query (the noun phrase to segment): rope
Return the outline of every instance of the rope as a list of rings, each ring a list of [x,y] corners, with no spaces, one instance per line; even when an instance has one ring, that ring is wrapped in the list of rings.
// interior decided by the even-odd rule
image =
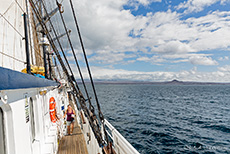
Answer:
[[[65,31],[68,39],[69,44],[71,48],[73,56],[74,56],[75,62],[77,66],[81,80],[83,84],[85,92],[87,96],[89,103],[90,106],[89,107],[91,112],[87,114],[91,115],[90,116],[89,118],[92,122],[91,121],[91,126],[93,129],[96,135],[97,137],[98,135],[98,140],[99,144],[102,144],[102,136],[100,132],[100,128],[98,124],[97,126],[97,121],[98,120],[94,119],[95,111],[94,113],[94,108],[91,103],[89,95],[84,81],[81,71],[76,55],[74,52],[74,49],[68,32],[63,16],[61,11],[59,8],[59,12],[61,17],[62,22],[64,26]],[[60,6],[60,5],[57,0],[56,1],[57,5]],[[87,112],[89,112],[88,109]],[[85,99],[84,101],[86,101]]]
[[[71,7],[74,19],[78,34],[80,42],[84,56],[85,61],[87,66],[88,73],[90,78],[91,83],[95,97],[96,102],[99,114],[100,121],[101,121],[103,125],[104,131],[106,138],[107,144],[108,142],[108,138],[107,134],[105,130],[104,121],[104,117],[101,111],[100,106],[96,92],[94,84],[91,73],[89,66],[89,65],[86,54],[83,42],[80,31],[80,28],[79,28],[76,16],[73,5],[72,0],[69,0]]]
[[[61,56],[54,43],[52,40],[51,36],[47,27],[44,23],[42,19],[42,17],[35,5],[33,1],[34,0],[29,0],[29,1],[34,12],[37,18],[37,19],[40,23],[42,27],[46,33],[48,39],[51,45],[51,46],[53,49],[62,67],[62,68],[68,79],[68,80],[72,87],[75,92],[78,93],[78,91],[72,81],[73,81],[70,75],[69,74],[68,70],[66,68]]]
[[[99,102],[97,97],[96,92],[93,81],[91,73],[89,66],[89,65],[86,54],[84,46],[80,32],[80,31],[77,21],[73,6],[72,1],[73,0],[69,0],[70,2],[71,7],[75,22],[75,23],[77,30],[81,45],[83,51],[84,57],[87,67],[88,72],[90,77],[90,79],[93,89],[97,105],[99,111],[100,111],[100,107]],[[101,116],[99,113],[99,117],[101,118]]]
[[[94,112],[94,108],[91,103],[89,95],[85,84],[84,80],[79,64],[75,53],[74,50],[71,39],[70,38],[65,22],[61,11],[59,8],[59,13],[64,27],[68,40],[70,46],[72,51],[73,57],[74,55],[75,62],[77,66],[79,74],[81,78],[81,80],[83,84],[84,89],[88,99],[90,107],[91,112],[95,113]],[[56,0],[57,6],[61,6],[60,5],[57,0]]]
[[[16,1],[18,0],[15,0],[16,3],[24,14],[25,12],[22,8],[22,6]]]
[[[85,103],[85,99],[82,94],[79,88],[72,72],[72,70],[70,66],[69,67],[69,68],[72,74],[72,81],[73,81],[76,83],[75,87],[76,86],[79,92],[78,95],[79,102],[81,102],[81,105],[83,109],[84,109],[86,114],[88,115],[89,119],[90,122],[92,127],[93,127],[93,129],[97,135],[95,135],[99,137],[97,138],[100,144],[102,141],[102,137],[100,133],[100,128],[95,126],[95,124],[94,126],[91,117],[90,119],[90,114],[87,108]],[[49,16],[48,19],[54,33],[61,50],[66,61],[67,65],[69,65],[68,61],[66,57],[61,44],[58,38],[58,36],[50,19],[49,20]],[[47,14],[48,14],[45,6],[43,0],[41,0],[43,7],[46,13]]]
[[[17,2],[17,0],[16,0],[13,2],[12,2],[5,12],[2,14],[4,15],[9,11],[12,6],[13,6],[14,2],[17,4],[23,13],[26,12],[22,9],[21,5]],[[27,1],[26,2],[27,4]]]
[[[90,123],[92,128],[96,135],[95,135],[99,143],[102,143],[102,138],[100,134],[100,129],[99,129],[93,125],[92,118],[91,120],[90,114],[86,106],[84,97],[83,96],[79,88],[75,79],[70,76],[67,69],[66,68],[61,56],[54,43],[52,40],[51,36],[48,29],[46,25],[42,19],[42,17],[35,5],[33,1],[34,0],[29,0],[36,16],[46,34],[49,41],[61,65],[64,72],[67,77],[69,82],[72,87],[74,92],[76,92],[76,95],[82,108]],[[53,31],[57,38],[57,36],[56,31],[55,31],[51,21],[50,19],[49,21]],[[62,52],[63,53],[64,53],[61,45],[59,41],[59,39],[57,39]],[[43,5],[45,11],[47,12],[47,11],[44,5],[43,1],[41,1]],[[65,56],[65,54],[63,54],[63,55],[66,61],[67,60]],[[73,82],[74,80],[75,84]],[[68,65],[68,60],[67,63]],[[70,67],[69,69],[71,69]]]
[[[67,59],[61,44],[58,38],[57,32],[56,31],[53,25],[51,19],[50,21],[50,17],[48,17],[49,22],[52,29],[54,33],[56,38],[57,38],[57,41],[61,50],[67,65],[70,71],[72,76],[74,77],[74,75],[69,63]],[[42,4],[46,14],[48,14],[48,13],[45,7],[43,0],[41,0]],[[79,89],[79,87],[77,86],[78,91]]]
[[[0,53],[15,60],[25,64],[26,62],[16,58],[10,55],[4,53],[0,51]]]
[[[13,1],[3,14],[4,15],[7,13],[14,4],[14,3]]]
[[[4,18],[7,23],[19,34],[23,39],[24,37],[11,23],[4,17],[5,16],[0,13],[0,16]]]

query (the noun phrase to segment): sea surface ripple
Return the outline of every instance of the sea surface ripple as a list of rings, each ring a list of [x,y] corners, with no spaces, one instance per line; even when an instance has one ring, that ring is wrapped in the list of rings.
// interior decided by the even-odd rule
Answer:
[[[165,85],[143,84],[96,84],[96,88],[102,111],[106,119],[142,154],[169,153],[196,153],[200,154],[217,153],[230,153],[230,86],[222,85]]]

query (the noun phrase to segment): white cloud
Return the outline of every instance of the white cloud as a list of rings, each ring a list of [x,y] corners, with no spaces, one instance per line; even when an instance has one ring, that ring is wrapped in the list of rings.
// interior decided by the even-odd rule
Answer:
[[[187,59],[187,61],[190,57],[203,56],[201,57],[210,56],[212,55],[208,54],[204,54],[190,53],[185,53],[181,54],[175,54],[169,55],[171,54],[166,54],[161,57],[163,57],[167,59],[176,59],[180,58]]]
[[[153,47],[152,50],[153,51],[160,53],[167,54],[179,54],[184,53],[195,52],[195,50],[190,47],[191,46],[185,43],[179,42],[181,41],[175,40],[177,41],[170,41],[160,45],[156,47]]]
[[[76,5],[77,15],[81,31],[87,52],[97,53],[97,51],[103,50],[109,53],[112,52],[120,57],[121,52],[129,51],[135,54],[137,51],[142,52],[147,52],[151,54],[157,53],[175,55],[182,55],[189,53],[207,50],[212,50],[221,48],[226,50],[230,45],[229,38],[230,40],[230,35],[226,35],[230,30],[229,16],[230,12],[213,12],[205,16],[197,18],[190,18],[186,20],[181,20],[180,16],[177,12],[173,12],[169,10],[166,12],[148,13],[147,16],[135,16],[131,14],[130,10],[124,10],[123,5],[128,4],[128,0],[124,1],[120,0],[115,1],[111,0],[100,0],[96,1],[92,0],[85,0],[80,2],[75,1]],[[80,47],[79,42],[75,34],[75,26],[73,20],[70,15],[71,13],[67,6],[65,15],[68,20],[67,22],[69,26],[73,31],[72,37],[74,41],[75,48],[79,49]],[[150,47],[151,51],[146,51],[146,47]],[[143,3],[146,1],[139,1]]]
[[[190,60],[186,59],[182,59],[178,60],[175,60],[170,63],[175,63],[188,62]]]
[[[122,64],[133,63],[136,61],[142,61],[156,65],[169,62],[174,63],[189,62],[195,65],[218,65],[217,61],[211,58],[216,55],[207,54],[209,50],[230,50],[230,35],[228,35],[230,31],[230,11],[220,11],[210,12],[206,15],[196,18],[192,17],[187,19],[182,19],[179,13],[169,10],[165,12],[147,13],[146,17],[142,15],[136,16],[132,15],[131,10],[124,10],[123,5],[130,5],[132,1],[140,5],[147,5],[153,2],[160,2],[160,0],[115,0],[83,0],[81,1],[74,1],[76,13],[86,49],[90,62],[105,64],[110,64],[111,68],[115,64]],[[102,72],[95,75],[98,78],[104,78],[107,76],[110,78],[129,78],[155,80],[167,80],[175,78],[186,80],[186,77],[191,80],[198,80],[211,79],[210,75],[218,77],[224,72],[220,71],[207,74],[195,71],[167,72],[149,72],[151,73],[109,69],[102,68]],[[180,4],[181,8],[195,11],[218,2],[224,4],[225,0],[207,0],[201,1],[195,0]],[[72,31],[71,37],[73,38],[76,50],[80,50],[79,42],[76,35],[74,22],[69,8],[66,5],[64,14],[68,26]],[[224,56],[221,60],[228,60]],[[64,1],[65,5],[68,4],[68,1]],[[94,67],[98,73],[100,71]],[[192,78],[188,76],[192,74]]]
[[[219,2],[223,5],[226,2],[230,0],[187,0],[189,1],[185,1],[179,4],[176,8],[179,9],[186,9],[185,13],[196,12],[202,11],[204,8],[212,5],[218,2]]]
[[[161,2],[161,0],[133,0],[136,1],[141,4],[146,6],[147,5],[153,2]]]
[[[102,50],[103,49],[107,49],[107,50],[115,48],[115,49],[119,49],[120,45],[123,48],[131,43],[132,43],[127,35],[132,27],[132,25],[135,21],[134,17],[129,10],[122,10],[122,6],[128,2],[128,0],[119,0],[115,1],[111,0],[101,0],[97,1],[91,0],[85,0],[83,1],[74,1],[76,8],[75,8],[78,19],[79,24],[83,38],[86,48],[97,50],[98,49]],[[71,29],[73,29],[75,33],[75,25],[73,21],[72,14],[70,10],[67,2],[65,2],[66,7],[64,14]],[[78,45],[78,41],[76,41],[75,45]]]
[[[134,10],[138,10],[138,8],[142,5],[146,7],[148,7],[148,5],[154,2],[158,2],[158,3],[163,1],[161,0],[129,0],[127,4],[126,5],[134,7],[133,11]]]
[[[211,13],[206,16],[198,18],[190,18],[186,20],[187,24],[192,26],[195,31],[193,35],[193,37],[197,39],[191,40],[190,44],[192,48],[196,49],[198,51],[206,50],[221,49],[228,49],[230,45],[228,40],[230,39],[230,36],[226,34],[228,33],[230,29],[230,25],[229,21],[230,17],[229,18],[230,12],[221,12],[217,11]]]
[[[210,57],[205,57],[197,55],[198,56],[193,56],[189,58],[190,63],[194,64],[195,65],[218,65],[217,61],[214,60]]]
[[[188,71],[172,72],[162,72],[164,71],[150,72],[130,71],[125,70],[121,69],[112,69],[97,67],[91,67],[94,79],[116,80],[120,80],[141,81],[150,81],[154,82],[159,81],[170,81],[174,79],[180,80],[183,81],[190,81],[211,82],[230,82],[230,65],[225,67],[229,70],[228,71],[220,69],[218,70],[220,71],[208,72],[199,72],[196,67]],[[83,74],[86,80],[88,76],[86,70],[83,70]]]
[[[222,57],[218,58],[219,61],[228,61],[229,59],[229,57],[227,56]]]
[[[226,65],[222,67],[218,67],[218,70],[224,72],[230,72],[230,65]]]
[[[117,53],[116,51],[116,53],[104,50],[99,50],[101,51],[97,51],[97,54],[88,60],[90,60],[92,62],[104,63],[111,64],[115,64],[119,62],[119,63],[123,62],[121,63],[126,63],[122,60],[129,58],[133,58],[137,56],[133,54]]]
[[[197,52],[208,50],[223,49],[225,50],[229,48],[230,44],[228,40],[230,40],[230,35],[225,35],[230,31],[229,18],[230,20],[229,14],[230,12],[213,12],[205,16],[198,18],[190,18],[184,21],[179,19],[179,15],[174,12],[169,11],[167,12],[159,12],[155,14],[148,17],[148,24],[143,27],[140,31],[136,30],[136,35],[140,35],[141,37],[135,44],[135,46],[138,46],[142,51],[145,46],[151,47],[153,52],[158,52],[170,54]]]
[[[167,61],[165,59],[159,56],[153,56],[151,57],[141,57],[137,58],[137,61],[143,61],[148,62],[153,64],[157,64]]]

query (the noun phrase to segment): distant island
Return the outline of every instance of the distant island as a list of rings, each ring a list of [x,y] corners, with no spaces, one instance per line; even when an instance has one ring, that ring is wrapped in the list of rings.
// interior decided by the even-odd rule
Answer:
[[[175,79],[171,81],[159,82],[142,81],[138,81],[124,80],[105,80],[99,79],[101,80],[94,80],[95,83],[106,84],[148,84],[165,85],[230,85],[230,83],[226,83],[210,82],[197,82],[183,81],[179,81]],[[76,82],[81,83],[81,81],[79,80]],[[87,80],[84,82],[88,83],[89,81]]]
[[[187,82],[175,80],[171,80],[173,81],[165,82],[160,82],[163,84],[168,84],[183,85],[230,85],[230,83],[225,83],[211,82]]]

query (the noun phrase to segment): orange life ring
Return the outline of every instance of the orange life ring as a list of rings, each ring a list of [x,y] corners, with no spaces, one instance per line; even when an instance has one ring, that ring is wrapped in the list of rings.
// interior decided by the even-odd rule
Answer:
[[[49,101],[50,114],[51,122],[55,123],[56,121],[56,103],[54,97],[51,97]]]

